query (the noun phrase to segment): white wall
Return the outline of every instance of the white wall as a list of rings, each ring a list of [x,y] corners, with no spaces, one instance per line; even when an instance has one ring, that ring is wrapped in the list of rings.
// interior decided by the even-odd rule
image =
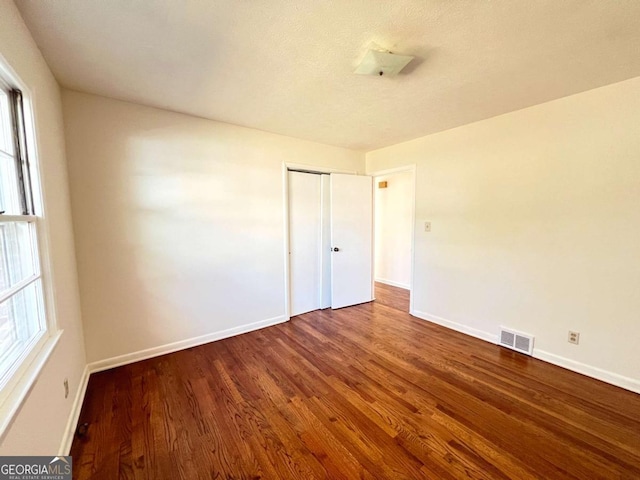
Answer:
[[[410,288],[411,280],[411,268],[412,214],[414,179],[412,172],[400,172],[375,177],[374,187],[375,197],[375,260],[374,267],[376,280],[403,288]],[[378,188],[378,182],[387,181],[387,188]]]
[[[0,54],[29,88],[33,96],[37,129],[37,139],[39,168],[43,185],[46,214],[45,230],[48,231],[51,260],[50,278],[55,286],[55,310],[58,323],[64,333],[25,401],[9,430],[0,443],[0,455],[52,455],[58,453],[75,396],[80,385],[85,365],[73,239],[68,189],[60,95],[58,86],[24,24],[14,4],[9,0],[0,0]],[[70,396],[64,400],[63,379],[69,378]]]
[[[536,335],[535,355],[640,391],[640,77],[368,153],[367,171],[375,171],[407,164],[417,164],[416,221],[432,221],[432,233],[416,228],[415,245],[414,307],[416,314],[492,340],[501,324]],[[566,342],[569,329],[582,333],[578,347]]]
[[[285,319],[283,161],[364,171],[364,154],[347,150],[90,95],[64,91],[63,101],[86,346],[90,363],[199,337],[236,329],[258,322],[275,322]]]

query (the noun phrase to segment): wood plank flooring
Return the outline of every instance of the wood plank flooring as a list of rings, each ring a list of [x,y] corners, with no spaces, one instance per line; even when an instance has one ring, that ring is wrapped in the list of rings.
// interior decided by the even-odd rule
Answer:
[[[343,309],[312,312],[273,327],[92,375],[80,420],[90,424],[87,436],[73,441],[74,479],[260,479],[388,479],[640,479],[640,396],[409,316],[407,292],[378,284],[376,302]]]

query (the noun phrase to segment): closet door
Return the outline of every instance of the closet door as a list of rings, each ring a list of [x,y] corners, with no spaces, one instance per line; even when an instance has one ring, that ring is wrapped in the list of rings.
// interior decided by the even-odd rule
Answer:
[[[331,270],[331,301],[333,309],[366,302],[373,300],[373,191],[372,177],[341,174],[331,174],[331,237],[332,241]]]
[[[321,308],[321,185],[321,176],[312,174],[297,172],[288,172],[289,194],[289,250],[290,272],[290,315],[294,316]]]
[[[324,173],[321,177],[321,209],[322,213],[321,230],[321,301],[320,309],[331,308],[331,258],[332,254],[331,243],[331,234],[330,225],[331,221],[330,198],[330,175]]]

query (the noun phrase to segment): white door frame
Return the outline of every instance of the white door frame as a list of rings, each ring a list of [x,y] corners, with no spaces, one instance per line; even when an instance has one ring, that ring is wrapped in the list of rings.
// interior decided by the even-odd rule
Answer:
[[[301,164],[288,162],[282,162],[283,196],[284,226],[284,296],[285,316],[287,321],[290,320],[290,285],[289,238],[290,231],[289,226],[289,197],[288,170],[305,171],[310,173],[323,174],[337,173],[356,174],[359,172],[352,170],[348,170],[335,168]]]
[[[414,308],[414,296],[413,294],[415,266],[415,228],[416,220],[415,216],[416,204],[416,163],[408,165],[394,168],[369,172],[366,174],[375,178],[375,177],[397,173],[410,172],[413,177],[413,187],[411,207],[411,216],[412,220],[411,231],[411,252],[410,256],[411,260],[410,289],[409,287],[410,300],[409,313],[413,316]],[[374,236],[375,234],[375,210],[376,206],[374,200]],[[374,261],[375,259],[375,246],[374,248]],[[375,236],[374,238],[374,247],[375,245]]]

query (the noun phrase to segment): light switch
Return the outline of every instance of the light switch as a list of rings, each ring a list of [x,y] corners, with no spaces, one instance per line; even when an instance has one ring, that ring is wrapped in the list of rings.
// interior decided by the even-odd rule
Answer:
[[[431,232],[431,222],[425,222],[424,227],[424,231],[427,232]]]

